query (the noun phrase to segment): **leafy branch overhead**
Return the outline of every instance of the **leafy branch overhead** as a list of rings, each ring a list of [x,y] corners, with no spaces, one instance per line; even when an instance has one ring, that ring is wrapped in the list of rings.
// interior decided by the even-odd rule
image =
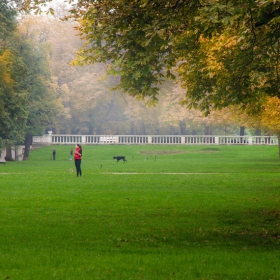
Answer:
[[[275,96],[280,97],[279,82],[279,65],[280,1],[266,0],[219,1],[205,0],[114,0],[81,0],[71,6],[69,18],[76,19],[80,24],[77,28],[81,37],[85,39],[86,43],[79,51],[74,64],[89,64],[97,62],[108,62],[108,74],[120,75],[120,81],[117,87],[135,97],[146,98],[156,101],[158,97],[160,84],[167,78],[176,78],[185,89],[185,97],[183,103],[190,107],[198,108],[206,113],[213,109],[217,109],[231,105],[240,105],[245,107],[249,104],[258,104],[263,101],[265,96]],[[32,8],[29,0],[22,0],[24,9]],[[32,6],[37,8],[45,0],[34,0]]]

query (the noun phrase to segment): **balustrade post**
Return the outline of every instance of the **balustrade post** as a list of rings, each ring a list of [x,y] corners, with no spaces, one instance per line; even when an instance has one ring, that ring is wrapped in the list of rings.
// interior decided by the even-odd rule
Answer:
[[[214,143],[217,145],[219,145],[219,137],[214,137]]]
[[[251,145],[253,144],[253,141],[251,136],[249,136],[248,139],[248,144]]]

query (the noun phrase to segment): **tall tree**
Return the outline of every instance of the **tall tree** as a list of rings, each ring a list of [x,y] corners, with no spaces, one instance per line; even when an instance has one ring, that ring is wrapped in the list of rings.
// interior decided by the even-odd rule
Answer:
[[[32,143],[32,136],[37,134],[42,134],[47,126],[55,122],[55,119],[58,115],[63,114],[63,106],[57,96],[56,88],[53,87],[53,82],[50,69],[49,57],[50,47],[45,39],[36,39],[36,33],[32,32],[26,33],[26,29],[22,25],[18,27],[19,33],[22,37],[22,42],[19,48],[21,56],[23,57],[23,61],[26,67],[26,70],[24,82],[24,87],[27,93],[28,91],[26,109],[27,113],[27,117],[25,133],[25,150],[24,159],[28,159],[30,147]],[[46,35],[41,33],[39,38],[43,37]]]
[[[20,40],[15,31],[16,24],[15,17],[16,13],[12,8],[9,1],[2,0],[0,4],[0,138],[1,142],[5,144],[9,147],[14,143],[20,141],[24,132],[27,116],[26,109],[25,109],[27,98],[27,92],[22,86],[22,82],[24,78],[26,69],[22,58],[19,54],[18,50],[16,46]]]

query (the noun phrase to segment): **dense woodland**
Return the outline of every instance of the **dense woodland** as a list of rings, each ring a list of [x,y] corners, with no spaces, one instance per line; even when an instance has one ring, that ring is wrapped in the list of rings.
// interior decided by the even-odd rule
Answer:
[[[67,13],[67,6],[63,4],[52,6],[56,13],[50,16],[45,14],[35,15],[25,14],[14,8],[9,0],[2,0],[0,6],[0,147],[8,147],[15,144],[26,143],[26,157],[28,157],[29,149],[33,135],[39,135],[51,130],[55,133],[76,134],[198,134],[214,135],[244,134],[244,127],[248,133],[278,134],[280,130],[279,125],[280,113],[278,96],[268,94],[263,98],[264,102],[253,103],[253,108],[260,108],[254,113],[252,107],[244,111],[244,105],[248,105],[253,100],[251,91],[250,96],[244,95],[245,103],[240,106],[229,100],[223,106],[217,101],[219,97],[212,102],[216,104],[209,112],[209,104],[202,106],[205,102],[198,99],[197,104],[193,101],[186,102],[186,80],[179,79],[183,71],[190,71],[181,66],[177,74],[171,71],[158,84],[157,89],[160,94],[158,98],[154,97],[149,88],[144,92],[146,84],[139,95],[125,90],[124,79],[129,79],[124,72],[108,71],[113,68],[109,56],[95,61],[85,61],[78,63],[85,51],[85,46],[89,38],[86,31],[88,22],[76,21],[73,17],[68,20],[61,20]],[[218,44],[212,39],[206,44],[202,46],[204,54],[209,48],[212,56],[217,52]],[[204,66],[193,60],[196,66],[196,73],[203,72]],[[193,84],[205,83],[201,77],[193,77]],[[149,84],[148,77],[144,78],[140,83]],[[212,71],[216,71],[218,66],[211,63]],[[135,78],[138,70],[134,70],[131,80]],[[180,61],[175,62],[183,65],[184,58]],[[220,40],[219,44],[229,44]],[[154,1],[146,1],[147,5]],[[96,37],[100,31],[96,29]],[[205,56],[205,62],[210,58]],[[151,94],[153,100],[158,102],[151,102]],[[198,90],[193,88],[193,93]],[[147,63],[153,64],[152,60]]]

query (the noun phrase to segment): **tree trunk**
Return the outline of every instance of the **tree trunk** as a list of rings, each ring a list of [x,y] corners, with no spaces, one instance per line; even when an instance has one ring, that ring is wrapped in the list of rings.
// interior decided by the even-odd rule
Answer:
[[[25,148],[24,153],[23,160],[27,160],[29,159],[30,147],[32,144],[32,135],[28,133],[27,133],[25,137],[25,142],[24,140]]]
[[[17,162],[18,158],[18,149],[16,145],[14,146],[15,148],[14,152],[15,150],[15,158],[14,158]]]
[[[11,161],[12,159],[12,153],[11,144],[6,144],[6,153],[5,160],[7,161]]]
[[[205,125],[204,130],[204,135],[211,135],[211,130],[209,126]]]
[[[258,136],[261,136],[261,130],[260,129],[256,129],[255,133],[257,137]],[[261,143],[261,139],[259,138],[257,138],[256,141],[256,143]]]
[[[180,125],[179,123],[180,129],[180,134],[182,135],[186,135],[186,122],[184,121],[180,121]]]
[[[261,130],[260,129],[256,129],[255,133],[257,137],[258,136],[261,136]]]
[[[145,135],[146,133],[146,129],[144,124],[142,123],[140,126],[140,132],[139,130],[140,134],[139,132],[140,135]]]
[[[94,127],[91,122],[88,122],[88,133],[89,135],[93,135],[94,129]]]
[[[135,133],[135,126],[133,121],[131,121],[130,132],[131,135],[134,135]]]
[[[280,157],[280,134],[277,134],[278,144],[278,157]]]
[[[245,135],[245,128],[246,127],[242,126],[240,128],[240,134],[241,138],[240,136],[240,142],[243,143],[244,141],[244,137],[241,137]]]

